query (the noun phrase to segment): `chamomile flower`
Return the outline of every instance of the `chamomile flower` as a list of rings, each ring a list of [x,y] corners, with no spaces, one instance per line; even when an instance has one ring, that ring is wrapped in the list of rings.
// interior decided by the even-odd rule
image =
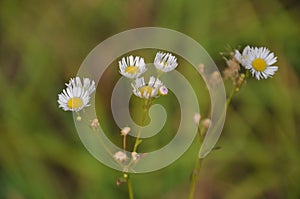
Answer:
[[[240,65],[246,66],[248,62],[249,55],[249,51],[251,51],[251,49],[249,45],[247,46],[243,49],[242,55],[238,50],[235,50],[235,52],[234,56],[236,60],[240,63],[242,64]]]
[[[249,50],[248,55],[248,60],[245,66],[245,68],[249,70],[254,77],[259,80],[262,79],[266,79],[271,76],[275,74],[275,73],[278,69],[278,66],[272,66],[273,64],[277,62],[277,57],[273,55],[275,54],[270,52],[267,48],[263,47],[257,48],[259,47],[256,47]]]
[[[159,79],[154,77],[155,76],[151,76],[148,83],[145,83],[144,77],[138,78],[131,84],[133,88],[133,93],[137,96],[141,98],[148,99],[154,97],[156,97],[158,94],[158,90],[163,84]]]
[[[168,72],[173,70],[177,67],[178,63],[177,62],[177,58],[170,53],[168,53],[158,52],[154,60],[154,64],[157,69],[163,72]]]
[[[132,55],[125,58],[124,56],[120,62],[119,60],[119,72],[124,76],[131,79],[139,77],[140,75],[146,71],[146,66],[143,58],[142,58],[138,56],[134,57]]]
[[[77,78],[73,78],[65,85],[67,86],[63,91],[63,92],[58,95],[58,100],[59,108],[61,108],[65,111],[73,111],[77,112],[83,109],[84,108],[89,106],[90,95],[95,91],[95,82],[87,78],[83,78],[83,82],[82,84],[80,77],[75,77]]]

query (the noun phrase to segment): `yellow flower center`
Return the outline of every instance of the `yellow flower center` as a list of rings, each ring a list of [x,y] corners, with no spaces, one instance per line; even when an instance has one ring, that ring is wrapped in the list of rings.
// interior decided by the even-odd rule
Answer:
[[[83,104],[82,100],[80,98],[76,97],[75,97],[73,98],[72,98],[68,101],[67,106],[71,109],[75,109],[80,108]]]
[[[253,68],[257,71],[261,72],[265,70],[267,66],[267,65],[264,59],[258,58],[256,58],[252,63]]]
[[[140,88],[139,91],[141,92],[142,96],[146,97],[151,95],[153,89],[151,88],[153,87],[148,86],[144,86]]]
[[[126,72],[132,75],[139,72],[139,68],[135,66],[129,66],[125,69],[125,73]]]
[[[164,68],[168,65],[168,63],[164,61],[162,61],[161,64],[162,64]]]

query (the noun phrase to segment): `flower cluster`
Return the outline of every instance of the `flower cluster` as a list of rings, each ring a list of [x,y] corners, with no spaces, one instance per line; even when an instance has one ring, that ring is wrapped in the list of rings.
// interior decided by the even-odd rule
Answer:
[[[246,46],[241,53],[237,50],[235,50],[234,57],[245,69],[249,70],[253,77],[254,76],[257,80],[263,79],[267,79],[268,77],[272,77],[278,69],[278,66],[272,66],[273,64],[277,62],[277,58],[274,54],[274,53],[269,51],[267,48],[263,47],[254,47]]]
[[[133,89],[133,93],[138,97],[145,99],[148,99],[156,97],[160,95],[165,95],[168,93],[168,89],[158,77],[151,76],[148,81],[145,81],[145,78],[140,76],[147,71],[146,65],[144,59],[138,56],[134,57],[131,55],[127,57],[123,57],[119,63],[119,70],[120,74],[130,79],[133,79],[132,85]],[[154,65],[158,72],[161,73],[168,72],[173,70],[177,67],[178,63],[177,62],[177,58],[170,53],[158,52],[154,60]]]

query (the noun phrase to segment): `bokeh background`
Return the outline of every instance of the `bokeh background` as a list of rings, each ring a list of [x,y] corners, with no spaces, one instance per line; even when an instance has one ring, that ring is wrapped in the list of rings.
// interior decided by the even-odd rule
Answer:
[[[300,3],[295,0],[223,0],[217,1],[177,0],[132,0],[42,1],[0,0],[0,190],[0,199],[24,199],[59,198],[92,199],[127,198],[126,185],[117,186],[116,181],[122,174],[104,166],[91,156],[83,146],[76,132],[73,122],[72,114],[58,109],[57,94],[61,92],[65,82],[75,75],[86,55],[99,43],[109,37],[127,29],[146,26],[155,26],[173,29],[188,35],[200,43],[208,52],[220,68],[226,66],[219,53],[225,51],[228,46],[235,48],[247,45],[268,46],[278,57],[279,70],[273,78],[260,81],[249,79],[247,83],[235,97],[228,113],[225,126],[218,144],[222,149],[213,152],[205,160],[197,186],[196,198],[211,199],[275,199],[284,198],[293,199],[300,198],[300,161],[299,157],[300,145],[300,104],[299,76],[300,72]],[[132,179],[136,198],[187,198],[191,170],[194,165],[199,143],[196,139],[194,144],[177,162],[166,168],[152,173],[133,175]],[[109,118],[104,122],[107,127],[116,128]],[[97,91],[97,96],[108,97],[102,94]],[[231,84],[226,84],[229,92]],[[116,134],[118,140],[119,132],[111,132]],[[120,78],[116,72],[115,78]]]

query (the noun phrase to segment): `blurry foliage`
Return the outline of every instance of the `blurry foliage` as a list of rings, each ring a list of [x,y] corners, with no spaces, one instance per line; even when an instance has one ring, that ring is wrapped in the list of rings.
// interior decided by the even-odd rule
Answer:
[[[205,161],[196,195],[205,198],[245,199],[266,198],[300,198],[300,161],[299,156],[300,92],[299,85],[300,63],[299,59],[300,41],[299,2],[291,0],[268,0],[264,1],[252,0],[226,0],[220,1],[174,0],[152,1],[148,0],[76,1],[41,1],[1,0],[0,6],[0,198],[10,199],[71,198],[127,198],[126,186],[116,187],[116,180],[121,174],[102,165],[89,154],[80,141],[75,130],[71,114],[58,109],[57,104],[57,95],[64,87],[64,83],[71,77],[75,76],[80,64],[91,49],[108,37],[126,29],[145,26],[158,26],[178,30],[197,40],[211,55],[219,66],[226,65],[218,53],[228,45],[234,48],[248,44],[269,47],[278,57],[279,70],[273,79],[258,81],[250,79],[233,100],[233,105],[229,110],[224,130],[218,143],[222,149],[211,153]],[[132,179],[137,198],[186,198],[190,172],[193,167],[199,144],[196,139],[191,148],[176,162],[168,167],[153,173],[134,175]],[[103,112],[105,125],[114,129],[117,140],[120,132]]]

